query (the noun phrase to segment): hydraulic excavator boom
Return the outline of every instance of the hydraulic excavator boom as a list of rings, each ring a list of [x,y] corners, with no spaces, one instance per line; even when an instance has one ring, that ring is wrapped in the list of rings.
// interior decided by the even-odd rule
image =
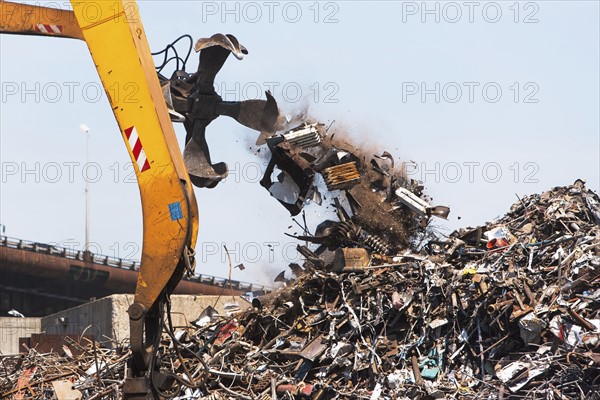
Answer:
[[[143,209],[143,251],[134,302],[129,310],[130,324],[130,336],[133,359],[124,389],[127,398],[151,398],[152,389],[148,376],[153,372],[152,358],[161,331],[159,326],[161,303],[179,281],[186,270],[193,270],[194,262],[193,251],[195,247],[198,229],[197,205],[191,182],[188,175],[163,96],[143,27],[134,1],[72,1],[73,12],[0,1],[0,31],[6,33],[65,37],[85,40],[107,94],[137,176]],[[125,99],[110,96],[108,88],[126,85],[135,85],[136,91],[134,98]],[[92,3],[100,18],[89,19],[85,12],[87,3]]]

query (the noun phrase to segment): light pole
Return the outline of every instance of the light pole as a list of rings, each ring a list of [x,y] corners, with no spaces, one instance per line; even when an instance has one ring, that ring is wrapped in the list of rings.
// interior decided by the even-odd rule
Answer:
[[[84,258],[89,255],[89,250],[90,218],[90,198],[89,181],[88,177],[84,173],[85,185],[85,239],[84,254]],[[80,124],[80,131],[86,135],[86,160],[85,171],[87,171],[87,167],[89,164],[89,158],[90,153],[89,149],[90,137],[90,130],[88,126],[84,124]]]

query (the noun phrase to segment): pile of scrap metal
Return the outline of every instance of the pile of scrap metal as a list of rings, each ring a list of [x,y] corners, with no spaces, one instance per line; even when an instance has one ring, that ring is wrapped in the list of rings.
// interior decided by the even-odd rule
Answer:
[[[340,242],[323,241],[321,253],[300,245],[298,249],[305,259],[303,265],[290,265],[297,278],[278,291],[253,301],[253,309],[226,317],[207,309],[192,326],[171,329],[160,344],[159,361],[173,372],[173,390],[163,395],[177,399],[271,399],[300,398],[413,399],[450,398],[473,399],[600,399],[600,198],[578,181],[572,185],[521,198],[504,217],[480,227],[459,230],[442,240],[432,240],[420,250],[387,253],[386,249],[356,245],[352,239]],[[109,361],[99,362],[100,375],[81,374],[75,385],[92,385],[95,375],[106,390],[123,377],[122,368]],[[0,392],[13,394],[26,370],[8,368],[9,376],[0,369]],[[65,371],[82,371],[91,358],[88,352],[87,363],[78,369],[72,360]],[[336,230],[348,234],[348,226]],[[41,385],[41,377],[30,381]],[[112,359],[103,353],[100,359]]]
[[[86,336],[81,337],[77,341],[66,335],[64,343],[57,342],[57,348],[51,352],[43,353],[39,352],[35,349],[27,349],[27,353],[16,356],[0,356],[0,399],[51,399],[62,400],[97,399],[116,400],[122,398],[122,388],[126,364],[130,354],[123,343],[107,343],[103,346]]]
[[[388,256],[360,248],[337,248],[329,261],[300,245],[299,250],[307,258],[303,266],[292,266],[299,278],[280,291],[253,302],[254,309],[231,319],[207,322],[182,344],[202,355],[203,361],[190,361],[198,374],[191,378],[203,381],[203,387],[187,392],[192,396],[216,396],[230,398],[461,398],[575,398],[600,399],[600,199],[579,180],[573,185],[520,199],[506,216],[484,226],[455,232],[446,240],[434,240],[421,250]]]

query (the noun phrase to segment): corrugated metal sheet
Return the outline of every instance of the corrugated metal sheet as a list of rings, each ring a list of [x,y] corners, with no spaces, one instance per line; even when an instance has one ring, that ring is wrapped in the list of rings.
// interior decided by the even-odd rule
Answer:
[[[318,145],[322,139],[317,129],[317,124],[310,124],[312,125],[307,125],[289,131],[283,135],[284,139],[294,146],[298,146],[303,148],[307,148]]]
[[[355,161],[343,164],[327,168],[323,170],[322,174],[328,189],[329,190],[334,190],[345,189],[353,186],[360,181],[360,175]]]

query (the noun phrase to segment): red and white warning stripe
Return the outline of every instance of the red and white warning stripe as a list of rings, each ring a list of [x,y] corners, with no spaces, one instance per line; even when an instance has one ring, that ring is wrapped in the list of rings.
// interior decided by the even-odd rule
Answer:
[[[61,34],[63,29],[64,28],[60,25],[46,24],[35,24],[35,29],[37,32],[46,33]]]
[[[128,141],[129,146],[133,154],[137,164],[140,172],[144,172],[150,168],[150,165],[148,161],[140,139],[136,131],[135,127],[130,127],[125,130],[125,134]]]

